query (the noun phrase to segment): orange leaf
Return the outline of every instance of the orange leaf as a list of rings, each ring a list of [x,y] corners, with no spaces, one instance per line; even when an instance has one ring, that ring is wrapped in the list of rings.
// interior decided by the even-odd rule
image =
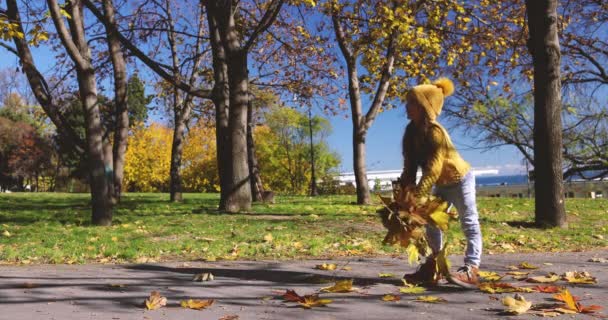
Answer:
[[[562,287],[547,285],[549,286],[545,286],[539,285],[532,288],[533,289],[536,291],[540,293],[558,293],[562,291],[563,289]]]
[[[287,289],[285,293],[282,296],[282,297],[285,301],[296,302],[302,302],[304,301],[303,297],[297,294],[294,290],[288,289]]]
[[[200,310],[205,309],[209,307],[214,303],[214,299],[202,300],[198,300],[188,299],[190,300],[185,300],[181,301],[180,305],[184,308],[187,308],[196,310]]]

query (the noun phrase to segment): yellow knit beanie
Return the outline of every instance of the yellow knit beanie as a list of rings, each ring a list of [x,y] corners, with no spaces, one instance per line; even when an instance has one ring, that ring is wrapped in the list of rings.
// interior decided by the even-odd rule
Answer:
[[[454,91],[454,84],[449,78],[439,78],[432,84],[424,84],[413,87],[407,94],[407,102],[413,101],[417,102],[421,106],[422,106],[431,121],[435,120],[441,112],[444,101],[444,97],[450,96]]]

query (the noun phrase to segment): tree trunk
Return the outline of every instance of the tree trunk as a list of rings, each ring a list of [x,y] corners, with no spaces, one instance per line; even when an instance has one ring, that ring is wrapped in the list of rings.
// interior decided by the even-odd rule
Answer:
[[[112,203],[116,203],[120,201],[124,171],[125,157],[127,146],[129,127],[129,120],[127,94],[127,80],[126,63],[122,52],[118,35],[114,32],[112,28],[106,28],[107,40],[113,67],[115,95],[115,121],[116,125],[114,134],[113,157],[113,172],[112,183],[113,187],[110,194]],[[109,24],[116,26],[115,15],[112,0],[104,0],[103,3],[104,14]]]
[[[313,138],[313,121],[311,107],[308,111],[309,129],[310,151],[311,171],[310,194],[310,196],[317,196],[318,194],[317,186],[316,182],[315,163],[314,143]]]
[[[227,164],[231,161],[229,145],[228,126],[228,116],[229,97],[228,70],[225,51],[222,44],[219,32],[217,14],[213,9],[213,5],[207,4],[207,21],[209,26],[210,42],[212,50],[214,78],[214,86],[212,92],[212,100],[215,106],[216,134],[216,143],[217,163],[220,186],[220,199],[219,210],[224,211],[226,207],[226,202],[228,194],[228,182],[230,177],[227,168]]]
[[[98,103],[95,71],[91,63],[90,49],[85,39],[84,22],[82,3],[77,0],[68,3],[65,8],[71,15],[71,19],[68,18],[69,32],[64,23],[60,8],[56,0],[47,0],[53,21],[60,39],[72,61],[75,63],[81,101],[84,115],[88,162],[92,203],[92,223],[95,225],[110,226],[112,221],[112,205],[109,190],[110,179],[106,179],[112,167],[106,168],[104,161],[103,138],[103,130]]]
[[[90,176],[90,183],[92,202],[92,222],[94,225],[107,226],[111,225],[112,219],[112,205],[109,190],[109,180],[107,175],[110,174],[111,167],[106,168],[104,161],[104,157],[102,135],[102,128],[98,104],[95,79],[92,68],[78,73],[79,90],[83,107],[85,122],[85,129],[87,141],[87,146]]]
[[[264,191],[259,171],[257,159],[255,151],[255,143],[253,137],[253,128],[255,124],[253,122],[253,108],[251,99],[251,95],[249,98],[247,112],[247,147],[249,166],[250,186],[251,184],[252,200],[254,202],[260,202],[264,200],[263,195]]]
[[[228,165],[231,179],[228,183],[228,192],[225,210],[228,212],[237,212],[251,209],[251,190],[249,182],[249,169],[247,151],[247,115],[248,93],[247,52],[237,51],[229,56],[228,71],[230,88],[229,125],[229,135],[230,141],[229,146],[231,150],[231,161]]]
[[[349,69],[348,75],[349,79],[349,93],[351,108],[351,112],[353,127],[353,168],[355,176],[357,199],[357,204],[370,204],[371,201],[369,188],[366,171],[366,162],[365,145],[366,131],[362,129],[363,124],[362,107],[358,78],[354,63]]]
[[[170,177],[171,177],[170,186],[170,202],[180,202],[183,200],[182,195],[182,181],[180,171],[184,138],[185,136],[186,122],[190,115],[191,109],[191,103],[188,101],[184,101],[181,109],[177,107],[175,109],[175,121],[173,137],[171,160]]]
[[[556,226],[561,227],[566,226],[566,219],[564,201],[562,163],[562,134],[561,111],[560,50],[558,32],[557,0],[526,0],[527,17],[530,34],[528,46],[533,58],[534,70],[534,114],[535,214],[535,221],[537,225],[544,227]]]

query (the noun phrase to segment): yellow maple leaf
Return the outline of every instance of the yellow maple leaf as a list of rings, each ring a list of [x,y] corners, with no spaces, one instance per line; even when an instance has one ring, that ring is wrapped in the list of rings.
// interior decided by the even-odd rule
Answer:
[[[383,301],[392,302],[398,301],[402,299],[399,296],[391,294],[387,294],[382,297],[382,299]]]
[[[411,285],[407,287],[402,287],[399,289],[400,293],[409,294],[418,294],[423,293],[427,290],[424,287],[414,286],[415,285]]]
[[[340,293],[344,293],[351,292],[355,290],[352,286],[353,282],[353,279],[345,279],[347,280],[342,280],[336,281],[336,283],[332,286],[322,288],[320,291],[325,292]]]
[[[145,300],[145,305],[148,310],[155,310],[160,308],[166,305],[167,300],[166,297],[161,296],[159,292],[157,291],[152,291],[149,298]]]
[[[588,272],[568,271],[570,272],[567,272],[562,275],[562,279],[570,283],[587,284],[593,284],[597,283],[596,277],[592,277]]]
[[[379,272],[378,277],[383,278],[391,278],[395,276],[393,273],[380,273]]]
[[[561,278],[556,274],[552,273],[550,273],[544,276],[531,277],[526,280],[527,282],[536,283],[552,283],[557,281]]]
[[[449,222],[450,217],[449,214],[444,211],[442,211],[438,210],[430,214],[431,219],[437,227],[443,231],[447,231]]]
[[[532,305],[532,303],[526,300],[523,296],[517,294],[513,297],[508,296],[502,299],[502,304],[508,308],[504,311],[509,314],[513,314],[517,315],[522,314],[528,311]]]
[[[332,300],[328,299],[319,299],[318,295],[305,295],[302,300],[303,301],[297,302],[304,308],[309,309],[313,307],[324,306],[332,302]]]
[[[553,296],[554,298],[555,299],[564,302],[567,309],[572,310],[578,312],[578,310],[577,303],[575,299],[567,289],[566,289],[561,292]]]
[[[503,278],[504,277],[495,272],[487,271],[479,271],[478,274],[481,277],[485,280],[490,281],[497,281]]]
[[[538,267],[527,262],[523,262],[519,264],[518,267],[522,269],[538,269]]]
[[[189,300],[185,300],[181,301],[180,305],[184,308],[199,310],[205,309],[209,307],[213,304],[215,300],[213,299],[204,300],[200,300],[188,299]]]
[[[335,270],[337,268],[336,264],[326,263],[322,263],[324,264],[317,265],[316,264],[315,269],[322,270],[329,270],[327,271]]]
[[[446,302],[446,300],[440,297],[432,296],[419,296],[413,301],[428,303],[437,303]]]

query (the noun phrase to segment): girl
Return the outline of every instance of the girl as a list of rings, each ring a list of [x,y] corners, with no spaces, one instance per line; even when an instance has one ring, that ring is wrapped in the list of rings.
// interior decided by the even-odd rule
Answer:
[[[432,84],[425,84],[416,86],[407,93],[407,116],[411,120],[406,128],[403,138],[404,169],[401,178],[402,187],[415,184],[415,193],[416,199],[423,199],[429,196],[434,185],[433,194],[453,204],[457,209],[462,229],[466,237],[467,242],[464,265],[448,277],[448,281],[466,288],[477,288],[478,282],[478,271],[482,249],[482,241],[475,196],[475,178],[470,169],[470,165],[464,161],[456,150],[446,130],[435,120],[442,110],[444,98],[452,94],[454,90],[453,82],[446,78],[441,78]],[[416,273],[403,276],[407,282],[428,282],[434,280],[428,278],[429,274],[434,275],[435,261],[434,257],[441,250],[442,240],[442,232],[438,229],[429,225],[427,229],[427,238],[433,253],[419,269]],[[416,171],[419,166],[422,170],[422,177],[416,185]]]

